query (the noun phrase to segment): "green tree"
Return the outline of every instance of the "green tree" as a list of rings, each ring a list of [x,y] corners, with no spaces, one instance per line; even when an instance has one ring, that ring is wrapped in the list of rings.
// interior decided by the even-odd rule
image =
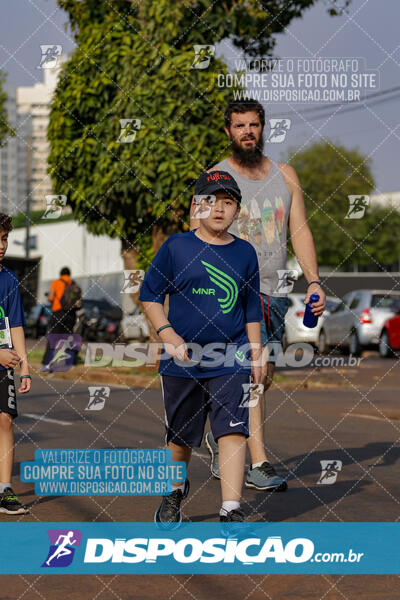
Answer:
[[[343,270],[352,270],[355,265],[375,265],[375,270],[379,270],[379,264],[388,265],[397,260],[400,253],[400,245],[395,224],[400,225],[400,214],[388,208],[377,208],[366,206],[363,218],[347,218],[349,214],[349,196],[369,195],[375,186],[369,162],[358,150],[350,149],[327,142],[314,143],[301,152],[290,151],[289,163],[296,169],[303,190],[308,220],[315,242],[319,264]]]
[[[8,136],[14,136],[15,134],[14,130],[10,126],[8,122],[7,114],[5,106],[6,99],[7,97],[5,92],[2,88],[6,78],[5,74],[0,71],[0,147],[5,146]]]
[[[226,0],[212,3],[208,0],[148,0],[144,2],[83,0],[58,0],[59,5],[66,11],[78,46],[63,68],[52,106],[48,136],[51,144],[49,163],[55,193],[66,194],[75,218],[85,223],[88,230],[96,234],[106,234],[121,239],[126,268],[135,268],[136,263],[145,268],[166,235],[187,228],[188,211],[193,183],[203,169],[221,159],[227,152],[226,136],[223,131],[223,111],[233,90],[217,87],[216,73],[227,73],[223,60],[212,59],[210,67],[204,70],[192,68],[195,44],[215,44],[229,37],[237,47],[253,57],[272,55],[276,35],[317,0],[294,0],[287,4],[279,0]],[[120,119],[137,119],[141,124],[133,143],[120,143]]]
[[[386,207],[378,207],[374,206],[366,209],[365,215],[359,222],[359,226],[355,231],[353,236],[357,245],[354,255],[357,263],[360,267],[366,267],[370,270],[379,271],[395,263],[397,271],[400,257],[400,238],[398,233],[400,230],[400,213],[398,209]]]

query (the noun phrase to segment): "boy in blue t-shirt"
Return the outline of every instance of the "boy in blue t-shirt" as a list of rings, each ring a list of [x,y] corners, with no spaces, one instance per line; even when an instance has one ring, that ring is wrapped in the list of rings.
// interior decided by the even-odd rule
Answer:
[[[169,356],[166,360],[161,360],[159,370],[161,376],[166,422],[166,442],[174,461],[184,461],[189,464],[192,448],[201,446],[207,414],[215,438],[219,447],[222,500],[220,520],[224,522],[245,520],[240,505],[246,447],[246,439],[249,435],[249,420],[248,401],[251,374],[254,384],[261,381],[260,355],[261,351],[260,324],[262,316],[257,255],[250,243],[228,233],[228,229],[240,212],[241,193],[235,179],[228,173],[220,170],[201,174],[195,186],[195,193],[201,218],[199,229],[171,236],[158,251],[142,283],[140,297],[145,311],[160,337]],[[174,483],[172,494],[164,496],[155,516],[156,522],[168,527],[178,526],[181,520],[180,504],[189,492],[189,480],[182,484]],[[169,294],[169,312],[167,320],[163,306],[166,294]]]
[[[15,274],[1,264],[8,246],[8,235],[12,228],[12,219],[7,215],[0,213],[0,512],[15,515],[29,512],[19,501],[11,488],[11,479],[14,455],[13,419],[18,416],[16,404],[14,377],[14,368],[20,364],[20,385],[18,393],[28,393],[31,386],[25,343],[24,330],[25,320],[17,278]]]

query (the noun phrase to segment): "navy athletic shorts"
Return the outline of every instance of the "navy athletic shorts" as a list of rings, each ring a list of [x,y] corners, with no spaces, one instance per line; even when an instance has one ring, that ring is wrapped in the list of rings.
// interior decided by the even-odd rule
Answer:
[[[250,378],[250,374],[238,373],[233,373],[225,375],[202,379],[185,378],[166,375],[161,375],[166,425],[166,444],[170,441],[177,445],[193,447],[200,447],[202,441],[207,415],[209,418],[212,432],[215,439],[228,434],[239,433],[249,437],[249,410],[248,405]]]
[[[0,369],[0,412],[5,412],[11,415],[14,420],[18,415],[16,401],[16,394],[14,378],[14,373],[13,369]]]

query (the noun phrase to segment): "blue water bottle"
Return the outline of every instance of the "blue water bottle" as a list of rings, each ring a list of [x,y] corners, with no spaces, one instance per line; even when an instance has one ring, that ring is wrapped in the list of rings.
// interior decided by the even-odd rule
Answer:
[[[311,294],[309,302],[306,305],[305,311],[303,319],[303,325],[309,328],[314,328],[317,324],[318,320],[318,316],[315,316],[312,312],[312,307],[311,305],[319,300],[319,295],[314,293],[315,294]]]

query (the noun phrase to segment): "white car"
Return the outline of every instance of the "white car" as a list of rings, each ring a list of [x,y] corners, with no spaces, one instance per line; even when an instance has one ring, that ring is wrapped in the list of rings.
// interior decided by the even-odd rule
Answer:
[[[285,333],[283,337],[282,345],[284,349],[289,345],[294,343],[303,342],[317,345],[322,324],[326,316],[340,303],[340,299],[335,297],[330,296],[326,298],[326,308],[324,312],[318,319],[317,325],[313,328],[309,328],[303,325],[303,319],[306,306],[304,303],[305,294],[294,293],[288,296],[289,304],[289,308],[285,317]]]
[[[132,312],[123,316],[121,323],[121,327],[124,339],[128,340],[132,339],[136,339],[143,342],[148,339],[149,335],[149,330],[147,322],[144,316],[140,311],[139,307],[136,306]]]

